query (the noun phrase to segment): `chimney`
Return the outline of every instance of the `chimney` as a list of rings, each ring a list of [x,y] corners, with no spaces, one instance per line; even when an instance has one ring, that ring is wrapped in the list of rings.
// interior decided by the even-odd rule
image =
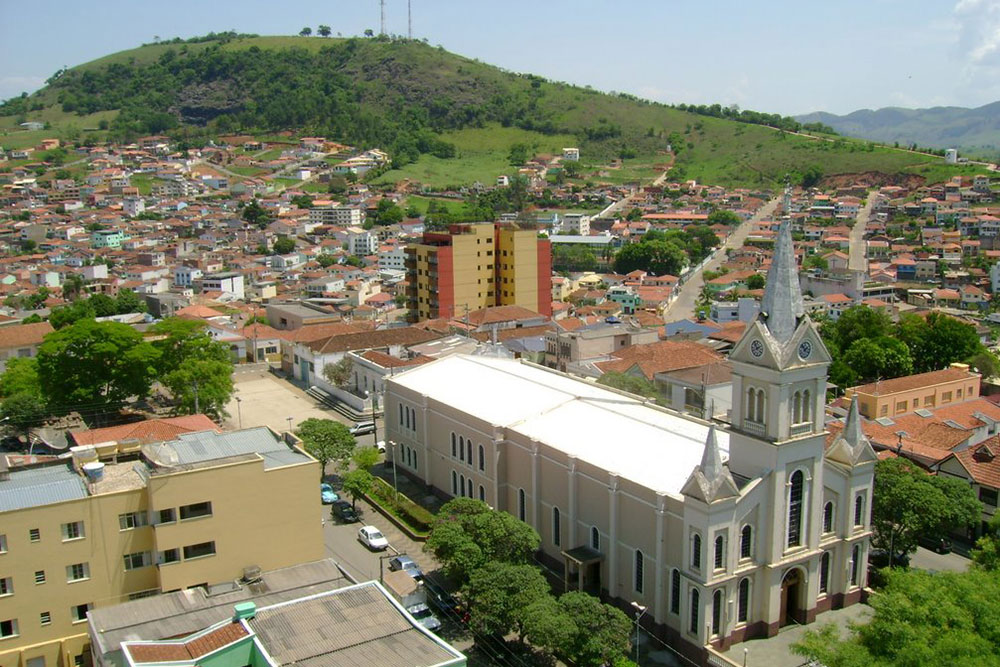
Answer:
[[[233,622],[238,622],[242,620],[246,620],[253,619],[256,614],[256,606],[254,602],[248,601],[234,605],[234,611]]]

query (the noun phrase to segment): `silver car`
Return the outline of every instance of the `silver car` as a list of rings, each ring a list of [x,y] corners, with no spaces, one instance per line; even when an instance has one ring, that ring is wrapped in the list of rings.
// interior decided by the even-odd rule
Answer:
[[[428,605],[421,603],[407,608],[408,612],[427,629],[431,631],[435,631],[441,627],[441,621],[433,614]]]

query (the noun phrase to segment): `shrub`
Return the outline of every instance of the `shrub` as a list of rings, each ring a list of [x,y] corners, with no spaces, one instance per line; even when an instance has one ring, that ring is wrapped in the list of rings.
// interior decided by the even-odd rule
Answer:
[[[397,500],[395,491],[389,483],[376,476],[370,493],[380,505],[390,511],[417,531],[422,532],[428,532],[434,520],[434,514],[416,503],[403,494],[399,494]]]

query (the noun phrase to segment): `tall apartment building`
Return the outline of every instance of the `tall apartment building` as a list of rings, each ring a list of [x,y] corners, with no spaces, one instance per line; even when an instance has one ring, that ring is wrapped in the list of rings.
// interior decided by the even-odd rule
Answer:
[[[340,205],[323,205],[321,206],[315,206],[310,209],[308,219],[310,223],[319,224],[327,224],[349,226],[360,226],[364,220],[362,209],[356,206]]]
[[[414,321],[443,317],[455,317],[467,312],[498,305],[518,305],[545,315],[551,315],[551,249],[548,239],[539,239],[535,230],[490,223],[452,225],[447,232],[425,232],[421,243],[406,247],[409,308]]]
[[[139,446],[129,443],[74,448],[72,463],[8,469],[6,458],[0,460],[0,667],[68,667],[86,664],[89,653],[87,614],[90,610],[165,592],[238,580],[248,568],[270,570],[323,558],[322,513],[316,485],[318,462],[265,427],[228,433],[202,432],[183,434],[174,440]],[[97,457],[114,450],[114,458],[102,463]]]

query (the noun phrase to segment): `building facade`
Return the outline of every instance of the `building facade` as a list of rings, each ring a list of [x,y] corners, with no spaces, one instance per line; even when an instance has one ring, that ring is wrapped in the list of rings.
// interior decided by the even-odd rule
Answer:
[[[828,445],[824,419],[824,394],[829,356],[815,326],[804,313],[788,225],[783,224],[761,311],[732,352],[732,407],[728,427],[649,405],[638,398],[545,369],[502,359],[454,355],[386,379],[386,428],[399,469],[445,496],[476,497],[533,525],[542,537],[541,556],[564,574],[567,587],[603,593],[624,607],[633,602],[647,607],[648,628],[696,659],[704,659],[707,644],[723,648],[744,638],[776,634],[782,625],[811,622],[819,612],[860,601],[865,589],[874,452],[862,433],[855,404],[841,434]]]
[[[230,433],[201,432],[181,435],[179,439],[131,448],[126,443],[103,465],[93,447],[74,448],[73,464],[61,464],[7,470],[0,480],[0,575],[5,591],[0,597],[0,664],[4,667],[67,667],[84,664],[88,652],[87,615],[90,610],[164,592],[239,579],[247,568],[275,569],[323,557],[322,509],[316,488],[318,463],[296,446],[288,445],[266,427]]]
[[[441,317],[458,317],[467,312],[498,305],[518,305],[545,315],[551,315],[550,277],[551,273],[551,250],[548,240],[538,238],[535,230],[521,230],[509,225],[478,223],[451,226],[448,232],[425,232],[421,243],[406,247],[406,268],[409,284],[407,297],[412,319],[416,321]]]

